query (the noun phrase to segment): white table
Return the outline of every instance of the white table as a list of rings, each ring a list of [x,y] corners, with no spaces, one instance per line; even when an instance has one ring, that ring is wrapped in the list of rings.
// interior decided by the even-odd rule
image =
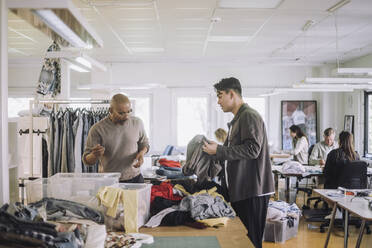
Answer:
[[[283,166],[272,166],[272,172],[274,173],[275,177],[275,188],[277,192],[278,190],[278,185],[279,175],[285,178],[286,182],[285,190],[285,194],[286,202],[289,202],[289,189],[290,177],[296,177],[299,179],[308,178],[314,176],[322,176],[323,174],[322,169],[318,166],[303,166],[307,172],[303,173],[291,173],[283,172],[282,167]],[[276,199],[278,198],[276,194]]]
[[[345,223],[344,227],[345,231],[344,238],[344,247],[346,248],[348,244],[348,226],[349,212],[357,216],[362,219],[362,224],[360,228],[358,237],[356,245],[357,248],[360,246],[364,232],[365,225],[366,221],[372,220],[372,211],[368,207],[368,200],[364,199],[365,198],[351,196],[335,197],[330,196],[327,194],[338,192],[338,190],[319,189],[315,189],[314,192],[318,193],[322,198],[329,202],[333,203],[332,216],[328,230],[324,248],[327,247],[334,222],[337,207],[342,207],[345,211]],[[367,199],[372,200],[372,197],[367,197]]]

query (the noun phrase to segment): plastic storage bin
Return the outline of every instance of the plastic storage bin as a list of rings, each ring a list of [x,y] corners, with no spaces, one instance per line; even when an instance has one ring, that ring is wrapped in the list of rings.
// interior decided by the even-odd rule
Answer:
[[[49,178],[43,178],[32,181],[26,184],[27,203],[35,202],[40,200],[44,197],[51,197],[61,199],[74,201],[89,205],[89,201],[93,201],[100,187],[106,186],[110,186],[114,184],[118,184],[120,176],[120,173],[59,173]]]
[[[148,220],[150,216],[150,210],[151,188],[152,184],[146,184],[124,183],[120,183],[118,186],[124,190],[124,227],[126,233],[134,232],[138,232],[138,229],[145,224]]]
[[[279,243],[283,243],[288,240],[296,236],[297,236],[298,230],[299,218],[298,218],[294,220],[294,225],[291,227],[288,226],[288,221],[287,219],[280,221],[277,222],[267,221],[266,222],[264,233],[264,241]]]

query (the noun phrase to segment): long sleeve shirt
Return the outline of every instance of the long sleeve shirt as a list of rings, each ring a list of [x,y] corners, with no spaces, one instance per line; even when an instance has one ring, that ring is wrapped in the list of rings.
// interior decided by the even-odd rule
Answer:
[[[123,125],[113,123],[107,116],[106,118],[97,123],[90,129],[87,140],[83,156],[83,160],[84,164],[87,164],[86,157],[92,150],[92,148],[98,144],[102,145],[105,149],[103,156],[100,158],[99,163],[104,172],[121,172],[121,180],[128,180],[140,175],[140,168],[133,167],[133,162],[138,152],[145,147],[149,148],[148,138],[147,138],[142,121],[136,117],[131,117],[125,121]]]
[[[291,155],[294,155],[294,160],[299,162],[302,164],[308,164],[308,153],[309,145],[307,140],[305,136],[304,136],[299,139],[296,140],[298,141],[293,142],[293,148],[290,152]]]
[[[326,161],[328,155],[330,151],[338,148],[338,144],[337,142],[333,142],[332,146],[328,146],[324,141],[322,141],[315,144],[311,154],[309,158],[309,164],[314,165],[320,164],[319,163],[319,161],[322,160]]]

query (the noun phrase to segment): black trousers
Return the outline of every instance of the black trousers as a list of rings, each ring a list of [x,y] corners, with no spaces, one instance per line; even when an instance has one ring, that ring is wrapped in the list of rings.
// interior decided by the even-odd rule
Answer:
[[[270,195],[265,196],[254,197],[243,200],[236,202],[231,203],[233,208],[245,226],[248,231],[248,236],[251,241],[256,248],[262,248],[262,244],[263,236],[266,220],[268,206]]]
[[[127,180],[120,180],[120,183],[144,183],[144,179],[142,175],[143,174],[139,174],[139,175],[131,179]]]

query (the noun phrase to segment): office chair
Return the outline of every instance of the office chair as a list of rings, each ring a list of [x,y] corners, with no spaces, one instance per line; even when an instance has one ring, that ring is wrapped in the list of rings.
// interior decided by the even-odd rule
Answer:
[[[338,179],[338,186],[343,187],[347,189],[367,189],[367,169],[368,165],[365,161],[357,160],[354,161],[350,161],[340,166],[339,174],[335,175]],[[359,218],[353,218],[348,222],[352,225],[354,225],[358,228],[360,228],[361,222]],[[324,231],[324,227],[329,226],[329,219],[320,225],[320,232]],[[368,224],[365,227],[367,235],[371,233],[371,230]],[[324,185],[324,188],[327,188],[327,180]],[[343,227],[344,222],[340,223]],[[343,214],[343,219],[345,218]]]
[[[307,194],[308,199],[307,200],[307,205],[304,204],[303,207],[303,209],[309,209],[309,202],[312,200],[318,200],[319,197],[310,197],[312,194],[312,188],[308,188],[306,184],[306,187],[299,187],[299,181],[303,179],[307,179],[307,180],[311,177],[303,177],[305,178],[300,178],[302,179],[297,178],[296,183],[296,195],[297,195],[299,191],[303,191],[305,193],[305,197]],[[309,161],[311,153],[314,148],[314,144],[310,146],[308,150],[308,161]]]

